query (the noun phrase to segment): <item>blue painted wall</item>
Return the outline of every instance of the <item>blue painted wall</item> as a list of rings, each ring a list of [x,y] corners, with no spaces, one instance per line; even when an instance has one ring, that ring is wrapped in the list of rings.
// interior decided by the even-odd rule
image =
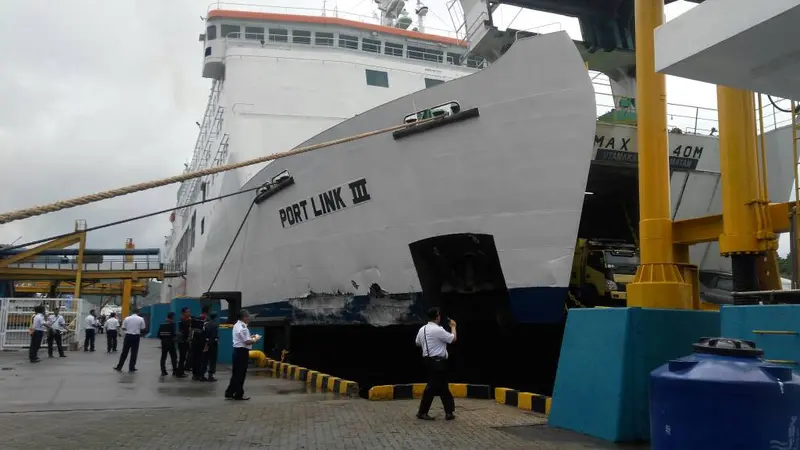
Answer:
[[[150,315],[151,313],[150,325],[151,323],[147,337],[150,338],[157,338],[158,332],[158,327],[166,320],[166,316],[170,309],[170,304],[154,304],[151,307]]]
[[[633,308],[610,308],[606,309],[573,309],[569,311],[561,352],[548,424],[616,442],[649,440],[649,373],[668,360],[692,354],[691,344],[703,337],[720,335],[719,314],[715,312],[668,310]]]
[[[722,331],[722,336],[754,341],[758,347],[764,350],[764,359],[793,361],[799,365],[794,366],[795,370],[800,366],[800,305],[757,305],[755,306],[724,306],[721,311]],[[754,333],[754,331],[788,331],[796,334],[768,334]]]

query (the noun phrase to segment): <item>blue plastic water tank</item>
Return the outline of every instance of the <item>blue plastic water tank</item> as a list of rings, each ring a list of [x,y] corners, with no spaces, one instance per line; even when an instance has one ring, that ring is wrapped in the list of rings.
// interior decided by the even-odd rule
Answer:
[[[669,362],[650,373],[651,450],[737,450],[800,450],[800,379],[790,368],[763,363],[763,351],[752,342],[725,338],[704,338],[693,345],[694,354]]]

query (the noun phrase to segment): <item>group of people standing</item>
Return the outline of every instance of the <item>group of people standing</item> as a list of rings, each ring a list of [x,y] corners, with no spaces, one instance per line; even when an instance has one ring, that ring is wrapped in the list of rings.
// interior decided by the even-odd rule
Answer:
[[[179,378],[185,378],[187,372],[191,371],[193,380],[204,382],[215,382],[216,363],[218,353],[219,331],[216,314],[210,314],[209,306],[204,306],[200,315],[192,317],[188,307],[183,308],[177,324],[173,312],[168,313],[166,320],[159,328],[158,335],[161,342],[161,376],[169,375],[166,368],[166,360],[169,355],[172,367],[172,375]]]
[[[95,344],[96,334],[101,334],[105,331],[107,343],[107,353],[113,353],[117,352],[118,338],[119,329],[121,325],[116,316],[116,312],[111,312],[108,318],[102,315],[100,319],[97,318],[95,310],[90,310],[89,314],[84,319],[84,330],[85,336],[83,348],[85,352],[95,352]]]

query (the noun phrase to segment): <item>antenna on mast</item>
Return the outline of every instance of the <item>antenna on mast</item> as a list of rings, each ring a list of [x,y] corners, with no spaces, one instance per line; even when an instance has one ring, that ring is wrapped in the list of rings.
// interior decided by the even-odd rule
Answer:
[[[322,17],[325,17],[326,15],[326,10],[327,0],[323,0],[323,6],[322,13]]]
[[[425,33],[424,20],[429,10],[429,8],[422,3],[421,0],[417,0],[417,6],[415,12],[418,17],[418,31],[421,33]]]

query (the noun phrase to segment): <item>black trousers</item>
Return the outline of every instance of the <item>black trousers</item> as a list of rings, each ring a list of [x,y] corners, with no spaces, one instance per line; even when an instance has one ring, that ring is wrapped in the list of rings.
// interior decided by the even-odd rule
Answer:
[[[90,351],[88,350],[95,351],[95,337],[96,329],[86,329],[85,332],[84,351]]]
[[[445,413],[450,414],[454,413],[455,407],[454,399],[449,389],[448,377],[446,360],[438,362],[431,358],[425,358],[428,371],[428,380],[421,399],[419,409],[419,414],[427,414],[429,411],[435,396],[440,396]]]
[[[106,337],[107,335],[107,350],[109,353],[113,351],[113,352],[117,352],[118,338],[118,330],[107,330]]]
[[[191,346],[192,372],[194,378],[198,378],[203,377],[206,365],[206,353],[203,351],[206,344],[205,340],[196,338],[192,342]]]
[[[178,368],[179,374],[184,374],[187,363],[187,358],[189,350],[189,342],[179,342],[178,345],[178,351],[179,357]]]
[[[136,365],[140,340],[140,335],[135,335],[127,334],[124,336],[122,352],[117,367],[120,370],[124,365],[130,351],[129,370],[132,371],[136,369]]]
[[[31,342],[29,348],[29,357],[30,361],[34,361],[38,360],[38,352],[41,346],[44,336],[44,330],[35,330],[31,336]]]
[[[51,358],[53,355],[53,345],[54,341],[55,341],[59,355],[63,357],[65,356],[64,351],[62,344],[62,337],[60,332],[54,331],[49,331],[47,337],[47,346],[48,354]]]
[[[160,365],[162,373],[166,373],[166,361],[168,354],[171,362],[172,370],[173,374],[179,374],[177,363],[177,354],[175,344],[172,340],[161,340],[161,354]]]
[[[213,377],[216,372],[216,366],[218,355],[218,343],[213,342],[209,344],[209,350],[205,353],[204,360],[204,365],[202,373],[208,372],[209,377]]]
[[[225,392],[225,397],[242,398],[244,395],[244,383],[246,378],[249,359],[249,349],[245,348],[233,348],[232,371],[230,382]]]

